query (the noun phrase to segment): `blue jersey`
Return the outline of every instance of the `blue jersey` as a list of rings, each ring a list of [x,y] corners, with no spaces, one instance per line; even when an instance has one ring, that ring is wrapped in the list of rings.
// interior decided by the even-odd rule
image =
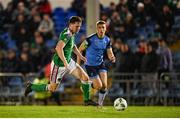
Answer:
[[[106,36],[102,37],[104,38],[100,38],[96,35],[98,34],[92,34],[91,36],[86,39],[87,46],[88,46],[86,50],[86,54],[87,62],[86,61],[85,65],[92,66],[96,66],[101,65],[102,61],[103,63],[103,58],[105,51],[109,48],[111,48],[111,45],[110,38]]]

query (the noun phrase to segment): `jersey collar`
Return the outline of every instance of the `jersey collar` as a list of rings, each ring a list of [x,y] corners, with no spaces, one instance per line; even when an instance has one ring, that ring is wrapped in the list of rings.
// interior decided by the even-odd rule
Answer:
[[[67,28],[67,33],[70,37],[74,35],[70,30],[71,29]]]
[[[96,37],[97,35],[98,39],[102,39],[106,36],[104,34],[104,37],[100,38],[96,32]]]

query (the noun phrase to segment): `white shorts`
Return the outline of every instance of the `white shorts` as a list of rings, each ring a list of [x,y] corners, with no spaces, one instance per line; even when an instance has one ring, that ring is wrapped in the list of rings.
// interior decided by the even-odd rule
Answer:
[[[60,66],[55,65],[53,61],[51,63],[51,71],[50,82],[55,83],[60,83],[61,80],[64,75],[69,73],[70,75],[73,71],[74,70],[75,70],[77,66],[77,65],[75,61],[71,59],[70,63],[69,64],[68,68],[62,67],[58,67]]]

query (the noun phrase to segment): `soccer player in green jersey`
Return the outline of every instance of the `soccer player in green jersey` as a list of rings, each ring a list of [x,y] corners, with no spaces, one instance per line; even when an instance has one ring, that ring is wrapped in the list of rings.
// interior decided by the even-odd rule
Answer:
[[[83,93],[84,100],[84,104],[87,105],[95,105],[93,106],[99,105],[91,100],[90,99],[90,87],[89,78],[85,71],[76,63],[71,58],[72,52],[74,52],[79,58],[85,62],[86,62],[86,58],[83,56],[81,54],[78,49],[74,43],[75,38],[75,34],[79,32],[82,22],[81,18],[77,16],[72,16],[69,21],[68,28],[65,28],[60,34],[59,40],[57,44],[55,49],[56,51],[53,57],[53,59],[51,63],[51,69],[50,84],[33,84],[29,82],[26,87],[25,92],[25,96],[26,96],[32,91],[45,91],[45,90],[53,92],[56,90],[61,81],[63,76],[68,73],[73,75],[77,78],[81,80]]]

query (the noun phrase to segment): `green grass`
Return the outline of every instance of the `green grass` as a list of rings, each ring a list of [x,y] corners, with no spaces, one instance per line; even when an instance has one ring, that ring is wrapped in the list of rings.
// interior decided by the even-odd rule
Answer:
[[[61,118],[65,117],[70,118],[75,118],[79,117],[86,118],[117,118],[126,117],[130,118],[132,117],[137,118],[144,117],[142,118],[155,117],[168,117],[176,117],[176,118],[180,117],[180,107],[176,106],[177,107],[171,106],[166,106],[168,107],[162,106],[132,106],[128,107],[125,111],[117,111],[111,106],[106,106],[105,109],[99,109],[96,107],[75,106],[0,106],[0,118],[5,118],[12,117],[10,118],[23,117],[21,118],[27,117],[32,118],[36,117],[41,118]]]

